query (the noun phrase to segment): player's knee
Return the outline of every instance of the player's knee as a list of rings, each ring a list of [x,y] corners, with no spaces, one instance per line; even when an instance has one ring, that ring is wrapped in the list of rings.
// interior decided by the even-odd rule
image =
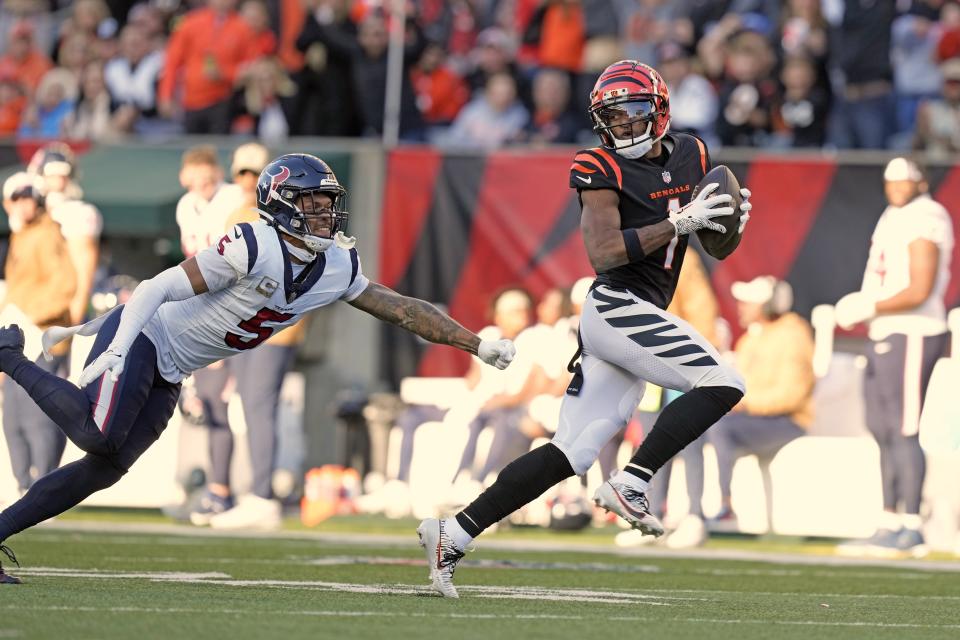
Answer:
[[[626,420],[621,421],[606,418],[595,420],[584,426],[570,442],[559,440],[556,436],[552,442],[566,457],[575,475],[582,475],[586,473],[596,460],[600,450],[613,435],[625,424]]]
[[[81,459],[80,463],[84,466],[86,479],[89,487],[94,491],[98,491],[109,487],[119,481],[125,473],[113,464],[108,458],[98,455],[88,454]]]
[[[745,381],[742,375],[732,366],[725,364],[719,364],[706,373],[697,383],[694,387],[727,387],[738,390],[741,396],[745,393],[746,389]]]

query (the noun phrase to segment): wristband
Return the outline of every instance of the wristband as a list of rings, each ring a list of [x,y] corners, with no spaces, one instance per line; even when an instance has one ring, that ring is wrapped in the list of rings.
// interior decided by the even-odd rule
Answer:
[[[626,229],[621,232],[624,240],[627,256],[631,263],[642,261],[646,255],[642,248],[638,235],[635,229]]]

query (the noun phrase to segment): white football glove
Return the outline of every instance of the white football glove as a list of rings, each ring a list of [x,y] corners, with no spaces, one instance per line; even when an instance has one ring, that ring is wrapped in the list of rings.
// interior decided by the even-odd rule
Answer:
[[[750,218],[750,212],[752,209],[752,204],[748,201],[752,194],[750,190],[746,188],[741,188],[740,193],[742,200],[741,204],[739,205],[739,209],[742,213],[739,224],[738,230],[738,234],[742,234],[746,225]]]
[[[835,306],[835,319],[837,324],[844,329],[849,329],[859,323],[873,318],[876,314],[876,304],[874,300],[862,292],[858,291],[846,295],[837,302]]]
[[[97,379],[107,371],[114,382],[118,380],[124,368],[126,354],[110,348],[108,348],[84,369],[78,379],[78,386],[82,389]]]
[[[733,202],[730,194],[722,194],[715,196],[709,196],[719,187],[719,183],[711,183],[701,190],[697,197],[682,208],[674,212],[670,212],[668,219],[674,225],[677,236],[687,234],[704,228],[726,234],[726,228],[719,224],[711,221],[712,218],[730,215],[734,212],[733,206],[719,206]]]
[[[479,345],[478,350],[478,357],[485,363],[502,370],[508,367],[514,358],[516,353],[515,347],[512,341],[508,339],[494,340],[482,340]]]

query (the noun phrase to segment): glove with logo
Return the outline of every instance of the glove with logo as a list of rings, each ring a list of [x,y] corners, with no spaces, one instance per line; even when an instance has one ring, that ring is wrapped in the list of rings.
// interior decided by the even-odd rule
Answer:
[[[679,210],[670,213],[668,218],[675,228],[677,236],[691,233],[703,229],[708,229],[722,233],[726,233],[726,228],[716,222],[712,222],[712,218],[727,216],[733,213],[733,207],[729,206],[733,198],[728,194],[722,194],[715,196],[710,195],[719,188],[719,183],[712,183],[700,191],[696,198]]]

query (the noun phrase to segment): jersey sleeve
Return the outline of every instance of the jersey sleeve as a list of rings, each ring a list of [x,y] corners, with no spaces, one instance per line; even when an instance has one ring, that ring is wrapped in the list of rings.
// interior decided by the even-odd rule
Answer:
[[[580,191],[592,189],[609,189],[617,191],[622,190],[622,173],[617,161],[610,152],[601,148],[595,148],[577,152],[570,169],[569,187]]]
[[[952,246],[952,239],[953,233],[952,222],[948,214],[941,210],[936,203],[929,203],[933,206],[925,208],[916,218],[916,222],[910,225],[907,232],[910,241],[918,239],[925,239],[930,241],[942,248],[948,245]]]
[[[227,287],[235,283],[252,272],[256,264],[258,255],[258,247],[256,235],[250,224],[242,223],[235,226],[216,243],[197,253],[196,259],[209,291],[216,291]]]
[[[355,300],[369,285],[369,281],[362,271],[358,253],[354,247],[349,250],[351,265],[351,277],[347,288],[341,296],[341,299],[348,302]]]

